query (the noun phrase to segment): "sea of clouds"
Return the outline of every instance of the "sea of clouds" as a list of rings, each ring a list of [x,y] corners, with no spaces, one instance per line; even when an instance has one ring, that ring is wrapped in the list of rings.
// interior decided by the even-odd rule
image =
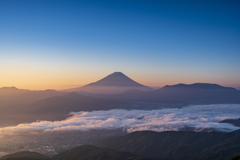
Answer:
[[[15,126],[0,128],[0,132],[19,131],[31,131],[35,130],[48,131],[58,131],[75,130],[79,130],[84,131],[94,129],[105,129],[110,130],[117,129],[121,129],[128,132],[140,131],[145,130],[160,131],[169,131],[171,130],[176,131],[183,130],[189,128],[193,129],[195,131],[202,131],[207,129],[211,130],[224,131],[228,132],[240,129],[240,128],[226,123],[217,123],[220,121],[226,119],[235,119],[240,118],[240,104],[222,104],[220,105],[197,105],[189,106],[181,108],[172,108],[152,110],[132,110],[116,109],[104,111],[78,112],[71,112],[70,117],[64,120],[60,121],[42,121],[30,123],[20,124]]]

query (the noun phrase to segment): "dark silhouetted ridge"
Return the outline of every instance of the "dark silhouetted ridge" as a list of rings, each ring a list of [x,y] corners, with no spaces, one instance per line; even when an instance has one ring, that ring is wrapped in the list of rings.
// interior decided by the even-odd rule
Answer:
[[[226,89],[237,90],[234,88],[228,87],[224,87],[217,84],[203,83],[186,84],[179,83],[181,84],[171,85],[167,85],[164,87],[162,88],[176,88],[191,89]]]
[[[178,84],[169,86],[169,85],[166,86],[160,89],[154,91],[150,91],[148,95],[144,97],[148,96],[148,100],[157,100],[161,102],[172,103],[196,104],[220,104],[220,103],[224,104],[228,103],[231,104],[236,103],[236,104],[240,103],[240,93],[234,88],[221,86],[217,84],[201,83],[196,83],[192,84]]]
[[[137,155],[148,157],[152,157],[156,159],[167,160],[214,160],[218,159],[227,160],[236,155],[240,155],[240,130],[228,133],[222,132],[205,132],[171,131],[163,132],[143,131],[135,132],[122,136],[111,137],[95,142],[97,146],[111,149],[119,151],[123,151],[130,152]]]
[[[240,118],[238,119],[226,119],[219,122],[220,123],[227,123],[232,124],[236,126],[240,127]]]
[[[149,160],[151,159],[140,157],[128,152],[115,151],[110,149],[100,148],[90,145],[85,145],[83,146],[78,147],[71,149],[71,150],[60,153],[52,157],[51,160]]]
[[[22,158],[29,159],[46,159],[50,158],[37,152],[23,151],[21,152],[19,152],[7,155],[0,158],[0,160],[4,160],[11,159],[19,158],[24,159]]]

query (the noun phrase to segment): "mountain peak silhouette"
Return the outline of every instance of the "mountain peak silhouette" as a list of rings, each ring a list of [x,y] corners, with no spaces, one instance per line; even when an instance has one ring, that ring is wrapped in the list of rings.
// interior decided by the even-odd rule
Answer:
[[[148,91],[152,89],[151,88],[143,85],[133,80],[121,72],[115,72],[103,78],[98,81],[91,83],[82,87],[71,89],[67,91],[83,91],[93,93],[120,93],[130,89],[136,89],[144,91]]]
[[[92,83],[91,83],[85,86],[101,86],[118,87],[147,87],[143,85],[142,85],[131,79],[121,72],[115,72],[111,74],[96,82]]]

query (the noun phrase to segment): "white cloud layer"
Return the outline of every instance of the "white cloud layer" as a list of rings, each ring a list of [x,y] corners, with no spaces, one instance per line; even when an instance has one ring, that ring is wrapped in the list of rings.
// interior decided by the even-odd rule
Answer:
[[[231,124],[219,123],[218,122],[225,119],[236,119],[240,117],[240,105],[236,104],[232,105],[200,105],[190,106],[182,108],[173,108],[153,110],[130,110],[116,109],[105,111],[80,112],[70,113],[71,117],[65,120],[59,121],[43,121],[25,124],[20,124],[16,126],[0,128],[0,132],[19,131],[31,131],[35,130],[52,131],[79,130],[83,131],[93,129],[123,129],[129,132],[145,130],[161,131],[178,130],[183,130],[187,128],[191,128],[196,131],[201,131],[205,129],[212,129],[222,131],[232,131],[236,130],[240,128],[232,125]]]

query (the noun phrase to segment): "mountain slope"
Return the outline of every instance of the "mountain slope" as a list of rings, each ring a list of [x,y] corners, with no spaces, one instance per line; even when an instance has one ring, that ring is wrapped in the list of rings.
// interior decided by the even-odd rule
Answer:
[[[112,137],[102,140],[95,142],[94,145],[95,145],[120,151],[130,152],[134,154],[143,156],[159,158],[160,159],[178,160],[193,159],[198,160],[228,159],[240,153],[240,130],[231,133],[217,132],[202,133],[196,132],[160,132],[144,131],[131,133],[127,135],[120,137]]]
[[[9,100],[17,100],[25,103],[28,104],[32,103],[39,100],[45,99],[51,97],[60,95],[64,95],[66,93],[59,92],[55,90],[47,90],[37,91],[31,90],[19,89],[15,87],[3,87],[1,88],[0,89],[0,99]]]
[[[0,158],[0,160],[151,160],[151,159],[138,156],[128,152],[115,151],[110,149],[103,148],[99,148],[91,145],[86,145],[82,146],[76,147],[70,150],[62,152],[50,158],[46,156],[40,154],[36,152],[31,152],[25,151],[12,154],[4,156],[5,157]]]
[[[162,88],[156,90],[145,92],[128,92],[126,91],[120,94],[104,95],[97,95],[95,96],[116,99],[130,101],[154,102],[156,102],[164,104],[172,104],[176,105],[180,104],[185,105],[193,104],[191,105],[200,104],[239,104],[240,102],[240,92],[237,90],[233,88],[228,87],[224,87],[216,84],[200,83],[197,83],[193,84],[189,84],[191,85],[184,84],[180,84],[169,86],[168,85]]]
[[[21,123],[29,123],[34,122],[38,120],[50,120],[48,121],[63,120],[69,117],[69,112],[91,111],[96,110],[106,110],[119,108],[123,108],[127,109],[126,103],[122,101],[101,98],[97,98],[90,96],[85,96],[75,93],[68,93],[65,95],[52,97],[32,103],[28,105],[24,106],[18,106],[14,108],[10,108],[4,109],[5,108],[0,108],[2,112],[0,114],[0,127],[3,127],[13,125],[17,125]]]
[[[70,93],[63,96],[58,96],[45,99],[31,104],[23,109],[22,110],[23,118],[29,117],[29,121],[32,120],[61,120],[67,118],[70,112],[88,111],[99,110],[107,110],[115,108],[114,105],[124,104],[125,103],[117,100],[101,99],[89,96],[85,96],[75,93]]]
[[[8,158],[4,160],[50,160],[48,159],[44,159],[34,158],[24,157],[21,157],[17,158]]]
[[[128,87],[126,86],[133,87],[147,87],[145,86],[140,84],[131,79],[122,73],[120,72],[115,72],[98,81],[93,83],[91,83],[87,85],[86,84],[86,88],[88,86],[113,86],[118,87],[116,86],[123,87]]]
[[[220,123],[227,123],[232,124],[236,126],[240,127],[240,118],[238,119],[226,119],[219,122]]]
[[[17,158],[23,158],[21,159],[25,158],[28,159],[26,158],[31,159],[46,159],[50,158],[46,156],[36,152],[22,151],[23,152],[19,152],[7,155],[0,158],[0,160],[4,160],[8,159],[12,158],[10,159]]]
[[[240,155],[238,156],[233,157],[229,160],[240,160]]]
[[[92,83],[91,83],[82,87],[75,88],[67,90],[65,91],[72,91],[70,92],[77,91],[82,91],[92,93],[98,93],[107,94],[120,93],[130,89],[137,89],[143,91],[148,91],[153,90],[149,87],[148,87],[136,82],[120,72],[115,72],[111,74],[96,82]]]
[[[200,83],[196,83],[188,85],[184,84],[179,84],[171,86],[166,86],[162,88],[155,91],[150,92],[149,95],[150,97],[155,98],[159,97],[158,101],[159,100],[161,101],[174,102],[182,103],[197,104],[204,104],[225,103],[240,103],[240,95],[238,91],[236,89],[228,87],[224,87],[216,84]]]
[[[89,145],[86,145],[78,147],[71,149],[71,150],[60,153],[52,157],[51,160],[149,160],[149,159],[137,156],[127,152],[121,152],[108,149],[100,148],[93,146]]]

